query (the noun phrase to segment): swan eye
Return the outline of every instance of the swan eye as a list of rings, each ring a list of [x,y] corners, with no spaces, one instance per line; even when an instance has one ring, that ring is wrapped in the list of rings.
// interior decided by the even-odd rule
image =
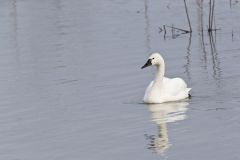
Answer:
[[[154,59],[153,57],[152,60]]]

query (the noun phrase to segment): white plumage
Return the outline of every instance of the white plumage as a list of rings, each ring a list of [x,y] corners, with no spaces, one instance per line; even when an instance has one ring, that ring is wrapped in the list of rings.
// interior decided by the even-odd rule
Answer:
[[[182,78],[175,78],[171,79],[166,77],[164,77],[165,69],[165,65],[164,61],[162,57],[159,53],[153,53],[149,58],[147,62],[142,68],[142,69],[148,66],[154,65],[157,69],[156,75],[154,81],[151,82],[147,88],[145,92],[145,94],[143,100],[146,103],[161,103],[173,101],[177,101],[188,98],[189,96],[189,92],[192,88],[187,88],[187,85]]]

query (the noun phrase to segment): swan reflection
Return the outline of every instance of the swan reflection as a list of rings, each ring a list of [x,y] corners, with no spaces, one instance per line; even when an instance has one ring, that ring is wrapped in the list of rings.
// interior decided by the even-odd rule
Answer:
[[[186,102],[170,102],[172,103],[154,104],[147,104],[147,106],[152,115],[151,114],[152,120],[152,121],[156,123],[158,129],[158,133],[155,135],[146,135],[147,139],[149,139],[150,143],[148,145],[148,149],[150,149],[157,153],[163,154],[165,152],[169,149],[171,145],[169,142],[167,127],[167,123],[175,122],[177,121],[184,120],[186,117],[185,113],[187,110],[188,103]]]

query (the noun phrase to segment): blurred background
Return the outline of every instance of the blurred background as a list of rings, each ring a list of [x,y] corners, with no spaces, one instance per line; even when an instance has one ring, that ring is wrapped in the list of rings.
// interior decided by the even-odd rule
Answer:
[[[147,159],[210,160],[214,159],[223,160],[235,160],[240,158],[239,150],[240,140],[239,134],[240,130],[239,106],[240,98],[240,4],[238,0],[210,0],[215,2],[212,19],[213,25],[212,31],[208,32],[209,24],[209,0],[202,0],[186,1],[189,16],[192,29],[192,33],[185,33],[178,29],[189,30],[184,1],[170,0],[57,0],[0,0],[0,155],[0,159],[9,160],[77,160],[81,159],[90,160],[123,160],[134,159],[143,160]],[[153,105],[141,104],[145,89],[154,76],[154,68],[140,69],[151,53],[156,51],[161,53],[165,60],[167,77],[182,77],[192,89],[192,99],[181,102]]]

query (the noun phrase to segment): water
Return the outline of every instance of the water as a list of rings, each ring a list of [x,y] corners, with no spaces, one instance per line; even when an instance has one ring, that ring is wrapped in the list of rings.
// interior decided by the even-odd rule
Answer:
[[[234,160],[240,158],[239,150],[240,140],[239,134],[240,128],[239,107],[240,95],[239,73],[240,63],[239,48],[240,36],[240,4],[236,1],[229,2],[224,0],[216,1],[215,12],[216,26],[219,30],[212,37],[208,35],[206,28],[208,21],[208,2],[195,1],[187,2],[193,30],[193,34],[172,35],[171,29],[167,29],[167,34],[160,32],[163,25],[173,25],[179,28],[188,29],[187,21],[183,4],[170,1],[146,0],[106,0],[102,1],[92,0],[67,0],[40,1],[20,0],[6,0],[0,2],[0,127],[0,159],[9,160],[48,160],[107,159],[176,159],[180,160],[191,159],[222,159]],[[150,53],[156,51],[161,52],[166,62],[166,77],[182,77],[192,89],[192,99],[186,102],[155,105],[146,105],[141,103],[145,88],[153,78],[154,69],[150,68],[143,70],[139,69],[147,59]],[[198,7],[203,5],[203,11]],[[204,27],[203,34],[201,28]],[[211,38],[214,43],[210,43]]]

